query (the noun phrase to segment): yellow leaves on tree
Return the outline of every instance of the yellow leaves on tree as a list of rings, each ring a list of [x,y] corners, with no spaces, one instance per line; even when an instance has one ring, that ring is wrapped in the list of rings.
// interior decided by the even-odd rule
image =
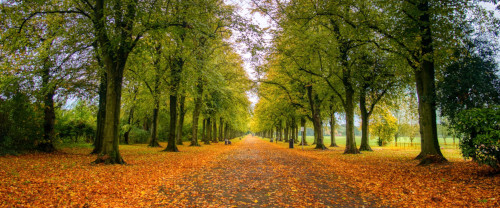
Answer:
[[[375,136],[377,136],[379,141],[379,145],[384,145],[392,141],[393,137],[397,130],[397,120],[391,113],[387,108],[378,108],[374,113],[373,117],[372,115],[372,120],[370,124],[370,133]]]

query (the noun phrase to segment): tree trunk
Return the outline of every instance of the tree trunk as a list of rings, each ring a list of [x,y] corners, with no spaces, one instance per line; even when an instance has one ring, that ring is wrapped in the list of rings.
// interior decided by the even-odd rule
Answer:
[[[317,144],[317,140],[318,136],[317,133],[318,133],[314,125],[314,121],[313,123],[313,132],[314,136],[313,137],[313,141],[312,145],[316,145]]]
[[[308,145],[306,139],[306,119],[303,117],[301,117],[301,128],[303,129],[302,134],[302,145],[306,145],[306,146]]]
[[[290,135],[289,139],[292,140],[293,143],[295,140],[294,123],[293,125],[294,119],[293,115],[290,121],[289,126]]]
[[[353,100],[354,95],[354,91],[350,85],[345,84],[346,90],[345,94],[346,94],[345,104],[346,118],[346,147],[344,153],[345,154],[358,154],[360,153],[356,146],[356,144],[354,132],[354,98]]]
[[[171,69],[171,77],[170,108],[170,124],[167,147],[163,150],[170,152],[179,152],[176,143],[176,133],[177,127],[176,129],[177,119],[177,99],[179,87],[181,79],[181,74],[184,62],[182,58],[177,57],[174,61],[174,63]]]
[[[276,126],[277,135],[276,142],[279,141],[281,141],[282,137],[281,130],[281,119],[278,124]]]
[[[373,151],[370,146],[369,143],[369,128],[368,130],[369,122],[369,114],[366,107],[366,93],[364,89],[362,89],[359,96],[360,96],[360,102],[359,102],[361,118],[362,122],[362,133],[361,144],[359,150],[360,151]]]
[[[97,0],[93,9],[94,18],[93,25],[101,57],[106,70],[107,78],[106,101],[106,105],[105,109],[106,113],[103,135],[102,148],[98,154],[98,158],[93,163],[120,164],[125,164],[120,154],[118,145],[119,141],[119,122],[121,103],[121,95],[124,69],[130,52],[135,46],[132,41],[134,37],[123,30],[130,30],[134,29],[136,11],[133,5],[129,5],[131,9],[124,19],[128,19],[126,21],[118,20],[121,26],[121,32],[117,33],[118,38],[109,38],[106,25],[107,21],[105,14],[105,5],[103,0]],[[113,41],[118,39],[118,43]]]
[[[202,79],[198,77],[198,81],[196,85],[197,90],[197,94],[194,100],[194,104],[195,104],[193,112],[192,137],[190,146],[200,146],[198,142],[198,127],[199,117],[202,101],[203,90],[203,86]],[[202,133],[203,135],[204,128],[204,124],[203,127]]]
[[[50,86],[50,71],[49,67],[44,66],[42,73],[42,85],[44,105],[44,125],[43,123],[44,129],[43,140],[37,145],[37,149],[44,152],[53,152],[56,150],[53,143],[55,138],[55,133],[54,129],[55,123],[55,117],[54,100],[53,98],[55,93],[54,88]]]
[[[293,127],[294,131],[292,132],[296,135],[292,138],[294,138],[293,142],[297,144],[299,143],[299,125],[298,127],[296,120],[295,122],[295,118],[294,117]]]
[[[218,143],[217,138],[217,120],[215,116],[213,119],[213,124],[212,129],[213,127],[213,133],[212,142],[214,143]]]
[[[102,151],[98,155],[98,157],[94,163],[117,164],[125,164],[119,152],[119,122],[121,103],[121,97],[123,74],[124,68],[126,61],[126,57],[114,57],[115,59],[107,56],[107,77],[106,112],[104,134]]]
[[[97,126],[95,139],[93,144],[94,148],[91,153],[92,154],[97,154],[102,151],[102,146],[104,131],[105,118],[106,114],[105,108],[106,104],[106,100],[107,80],[107,74],[104,69],[103,71],[100,78],[100,82],[98,91],[99,99],[98,109],[97,116]]]
[[[205,144],[210,144],[210,142],[212,138],[212,130],[211,132],[212,128],[211,119],[209,116],[206,120],[207,120],[206,125],[206,137],[204,143]]]
[[[180,111],[179,118],[179,124],[177,134],[177,144],[179,145],[183,145],[182,137],[183,129],[184,117],[186,112],[185,111],[185,96],[184,94],[180,96],[179,111]]]
[[[179,151],[176,144],[176,133],[177,127],[176,129],[177,119],[177,95],[173,94],[171,94],[169,99],[170,101],[170,108],[169,106],[170,112],[170,120],[169,127],[168,142],[167,147],[162,151],[175,152],[179,152]]]
[[[153,113],[153,119],[152,124],[151,137],[150,141],[148,145],[150,147],[161,147],[161,146],[158,141],[157,135],[159,110],[159,100],[156,99],[154,104]]]
[[[335,124],[336,126],[335,111],[334,112],[333,107],[331,107],[331,115],[330,122],[331,138],[331,143],[330,147],[338,147],[337,143],[336,145],[335,134]]]
[[[206,119],[203,119],[202,124],[202,133],[201,137],[202,135],[201,141],[205,142],[206,140]]]
[[[50,61],[48,55],[44,60],[44,65],[41,72],[42,82],[43,107],[44,111],[44,121],[43,125],[44,127],[44,131],[42,139],[37,145],[37,150],[45,152],[53,152],[56,150],[53,144],[55,137],[55,133],[54,129],[55,123],[55,115],[54,102],[53,98],[55,94],[54,87],[50,86]]]
[[[398,141],[399,133],[396,133],[394,137],[395,141],[395,147],[397,147],[398,143]]]
[[[230,139],[229,136],[229,123],[225,122],[227,123],[223,126],[225,126],[224,131],[224,139]]]
[[[417,6],[422,14],[419,18],[420,21],[419,28],[422,34],[421,43],[421,62],[420,69],[415,70],[415,75],[418,100],[419,117],[421,136],[422,141],[420,154],[416,157],[421,160],[420,164],[439,163],[447,161],[441,153],[437,135],[436,112],[436,102],[435,98],[436,92],[435,85],[434,52],[432,44],[432,38],[429,0],[420,0]]]
[[[315,149],[327,149],[323,142],[322,122],[319,117],[320,116],[315,116],[314,119],[313,123],[314,127],[314,130],[317,138],[316,139],[316,145]]]
[[[313,125],[314,126],[315,138],[316,145],[315,149],[320,149],[324,150],[328,148],[324,145],[323,138],[322,123],[321,119],[320,104],[318,95],[316,94],[313,95],[313,92],[312,85],[306,86],[307,90],[307,94],[309,99],[309,103],[311,108]]]
[[[289,125],[288,118],[285,123],[284,134],[284,142],[288,142],[289,140],[289,128],[288,130]]]
[[[129,135],[131,130],[131,126],[130,126],[132,122],[134,110],[134,109],[133,105],[129,112],[129,116],[127,122],[127,123],[130,127],[124,134],[124,140],[125,144],[130,144],[129,137]],[[134,99],[135,101],[135,98]]]
[[[273,140],[274,134],[274,130],[271,126],[270,133],[270,139]]]
[[[219,136],[218,134],[219,138],[219,141],[224,141],[223,134],[223,130],[224,124],[223,119],[224,118],[220,117],[219,128]]]
[[[279,125],[280,133],[280,140],[278,141],[284,141],[284,132],[283,123],[281,120]]]

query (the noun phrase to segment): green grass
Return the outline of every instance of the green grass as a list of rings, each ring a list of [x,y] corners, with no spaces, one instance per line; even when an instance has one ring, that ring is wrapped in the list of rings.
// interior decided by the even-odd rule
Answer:
[[[67,142],[69,143],[56,143],[56,149],[67,148],[85,148],[89,149],[93,148],[93,144],[91,143],[77,142],[79,143],[71,143]]]
[[[384,152],[388,151],[390,156],[398,157],[402,154],[408,155],[412,155],[416,156],[420,151],[420,138],[415,138],[411,146],[409,138],[401,137],[398,140],[398,146],[395,146],[394,141],[384,146],[380,147],[377,143],[377,139],[370,139],[369,142],[370,145],[375,152],[365,152],[365,154],[371,155],[381,151]],[[445,145],[443,140],[439,139],[441,150],[443,154],[448,160],[459,161],[464,160],[458,147],[458,139],[456,140],[456,144],[454,145],[451,137],[446,139],[447,144]],[[346,140],[345,136],[336,136],[336,143],[340,146],[334,149],[340,150],[345,148]],[[307,136],[306,139],[309,145],[309,146],[304,147],[308,149],[315,147],[311,145],[314,140],[314,136]],[[324,141],[325,146],[329,147],[331,143],[330,136],[325,136]],[[359,149],[361,142],[361,137],[356,135],[356,144]],[[301,139],[300,135],[298,139]],[[267,138],[264,140],[268,140]]]
[[[398,138],[398,147],[407,148],[420,148],[420,138],[418,137],[414,139],[412,144],[408,137],[402,137]],[[444,141],[442,138],[439,139],[440,147],[445,148],[454,149],[458,149],[458,139],[456,139],[455,144],[454,146],[452,138],[447,138],[446,141],[446,145]],[[341,146],[345,146],[346,142],[346,137],[344,136],[336,136],[335,138],[337,145]],[[370,138],[369,140],[369,144],[372,148],[374,147],[378,147],[377,141],[376,137],[374,138]],[[324,142],[327,147],[331,144],[331,137],[329,136],[325,136],[324,138]],[[312,144],[314,141],[314,136],[308,136],[307,135],[306,140],[308,144]],[[360,136],[356,136],[356,144],[358,147],[361,143],[361,138]],[[393,147],[395,146],[395,142],[393,140],[392,142],[386,145],[386,147]],[[299,136],[299,139],[301,139],[301,136]]]

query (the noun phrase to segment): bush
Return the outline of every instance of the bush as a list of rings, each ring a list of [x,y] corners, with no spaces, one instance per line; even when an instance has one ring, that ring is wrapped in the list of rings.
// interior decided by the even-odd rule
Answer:
[[[59,138],[64,143],[79,143],[78,139],[83,138],[83,142],[88,143],[93,142],[95,135],[96,127],[95,114],[92,106],[83,101],[78,101],[75,106],[70,109],[56,109],[56,117],[55,130]]]
[[[11,97],[4,99],[0,97],[0,155],[9,154],[15,154],[29,150],[33,150],[38,139],[40,139],[42,134],[42,113],[39,107],[33,104],[32,103],[27,95],[20,93],[14,93]]]
[[[148,142],[150,137],[150,132],[137,127],[126,124],[122,126],[120,134],[121,135],[120,137],[121,143],[124,143],[124,137],[123,137],[126,131],[130,131],[129,134],[129,143],[132,144],[137,143],[144,144]]]
[[[85,143],[93,142],[95,135],[95,127],[83,121],[79,120],[80,121],[72,120],[61,120],[56,121],[55,129],[58,134],[58,136],[62,141],[64,143],[79,143],[78,138],[83,138]]]
[[[490,166],[497,170],[500,169],[500,106],[494,106],[489,108],[479,108],[462,111],[457,115],[458,119],[456,125],[456,129],[465,135],[460,144],[460,148],[464,157],[467,158],[471,158],[480,164],[485,164]]]

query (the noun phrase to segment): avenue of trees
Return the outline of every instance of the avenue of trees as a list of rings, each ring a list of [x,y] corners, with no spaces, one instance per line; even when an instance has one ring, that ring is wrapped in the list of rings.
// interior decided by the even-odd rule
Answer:
[[[326,126],[331,133],[330,146],[337,146],[336,129],[339,124],[345,125],[345,154],[354,154],[371,150],[369,139],[378,138],[380,146],[401,137],[420,138],[421,151],[416,157],[422,164],[445,162],[438,140],[438,130],[459,138],[463,155],[497,168],[500,163],[499,123],[500,87],[497,51],[500,27],[500,20],[480,4],[494,4],[499,11],[498,0],[404,0],[396,1],[374,0],[309,1],[301,0],[250,0],[253,11],[269,18],[271,26],[263,31],[249,20],[237,14],[235,7],[222,0],[172,0],[166,1],[110,0],[17,1],[8,0],[0,2],[0,153],[15,153],[27,150],[54,152],[60,142],[92,142],[96,163],[125,164],[119,150],[119,144],[144,143],[151,147],[160,147],[159,141],[168,141],[164,151],[177,152],[184,141],[196,146],[239,136],[249,128],[259,135],[281,141],[308,142],[299,138],[300,129],[313,128],[315,149],[326,149],[324,130]],[[241,51],[249,52],[258,75],[256,82],[251,81],[243,68],[243,59],[233,46],[243,47]],[[251,89],[258,93],[259,101],[252,109],[247,94]],[[357,145],[354,132],[359,127],[362,142]],[[265,35],[272,37],[269,44],[264,43]]]
[[[416,158],[423,164],[447,161],[441,152],[438,140],[438,117],[448,127],[455,130],[465,138],[461,144],[464,155],[479,159],[486,157],[500,163],[498,139],[499,125],[491,116],[498,118],[500,99],[499,69],[495,60],[498,43],[499,20],[481,6],[479,1],[441,1],[427,0],[371,1],[346,0],[340,1],[263,1],[253,0],[256,11],[268,17],[271,23],[272,42],[261,61],[259,72],[258,92],[260,99],[255,108],[251,129],[260,135],[286,141],[291,137],[298,140],[298,130],[309,122],[313,125],[316,149],[326,149],[323,133],[324,122],[329,122],[330,132],[335,132],[337,114],[345,118],[346,131],[345,154],[353,154],[371,150],[368,138],[372,137],[397,139],[402,136],[413,138],[420,136],[421,152]],[[464,113],[469,110],[484,109],[491,118],[479,120],[473,125],[464,125],[465,121],[480,113]],[[357,145],[354,135],[356,114],[361,122],[361,144]],[[335,133],[331,134],[331,146],[336,146]],[[482,129],[473,129],[482,124]],[[496,1],[483,1],[496,4]],[[483,145],[483,149],[476,148]]]
[[[200,146],[199,140],[206,144],[236,137],[247,131],[250,112],[250,105],[246,93],[252,86],[243,67],[243,60],[230,45],[232,41],[250,43],[258,32],[248,20],[236,14],[234,6],[228,5],[221,0],[187,0],[159,1],[115,0],[110,1],[96,0],[32,1],[1,1],[0,8],[0,152],[7,153],[33,149],[49,152],[56,151],[56,144],[62,141],[74,141],[83,138],[94,145],[93,153],[97,155],[96,163],[124,164],[117,145],[141,142],[157,148],[160,141],[168,141],[164,151],[176,152],[183,141],[189,141],[191,146]]]

